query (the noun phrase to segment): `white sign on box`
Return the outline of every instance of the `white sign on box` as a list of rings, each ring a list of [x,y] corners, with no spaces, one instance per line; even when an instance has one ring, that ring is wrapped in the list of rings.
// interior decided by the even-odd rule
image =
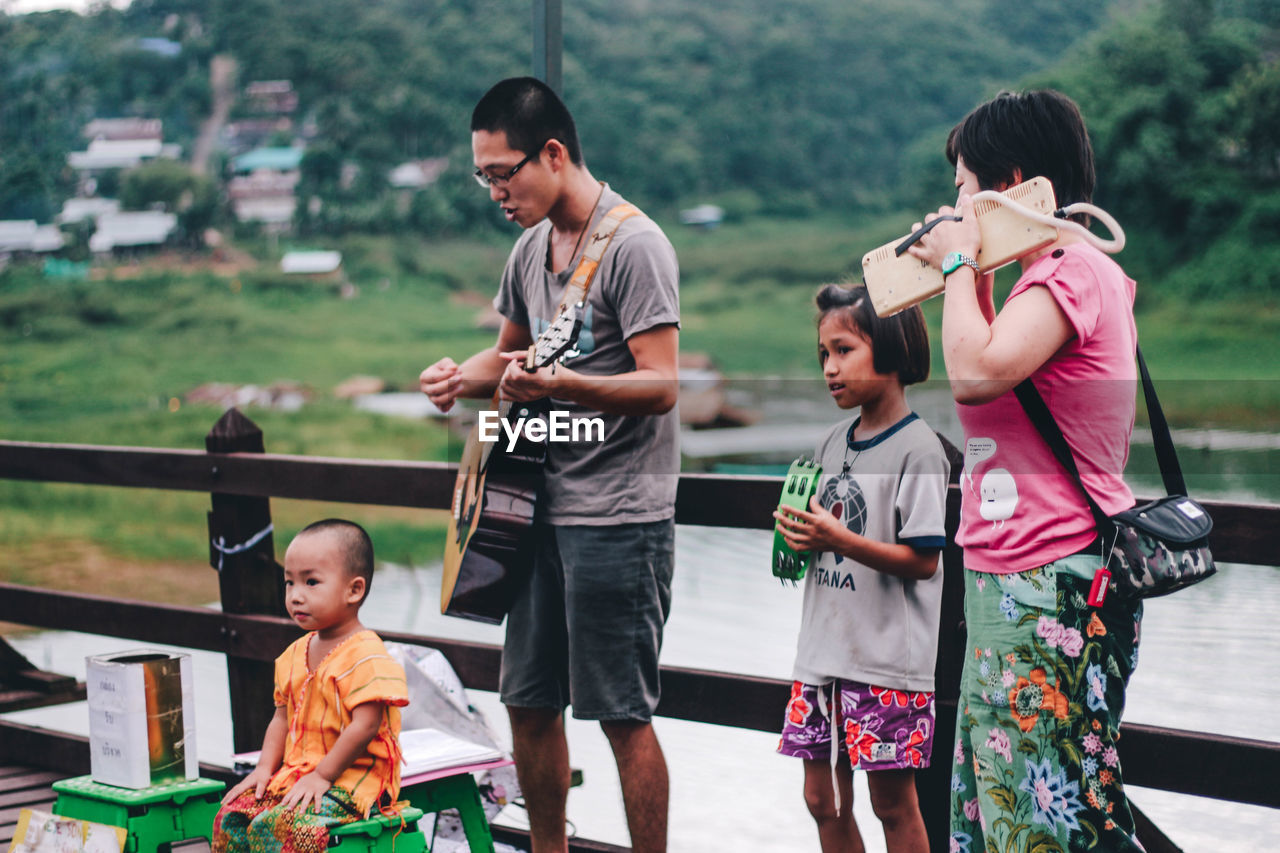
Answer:
[[[145,650],[87,658],[86,682],[92,779],[99,783],[135,789],[198,777],[198,759],[195,749],[195,712],[190,655]]]

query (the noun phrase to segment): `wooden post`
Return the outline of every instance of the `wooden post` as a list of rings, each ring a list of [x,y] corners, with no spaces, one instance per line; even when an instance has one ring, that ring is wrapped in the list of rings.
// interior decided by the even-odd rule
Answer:
[[[269,500],[265,498],[223,494],[215,491],[211,494],[212,509],[208,516],[211,565],[218,570],[221,601],[223,613],[269,615],[285,615],[283,579],[280,567],[275,560]],[[268,724],[273,714],[273,665],[269,662],[247,659],[228,654],[227,659],[235,752],[244,752],[259,749]],[[211,453],[264,453],[262,430],[235,408],[230,408],[218,421],[206,437],[206,450]],[[228,637],[233,648],[237,638],[233,630]],[[213,471],[215,483],[218,475],[216,464]]]

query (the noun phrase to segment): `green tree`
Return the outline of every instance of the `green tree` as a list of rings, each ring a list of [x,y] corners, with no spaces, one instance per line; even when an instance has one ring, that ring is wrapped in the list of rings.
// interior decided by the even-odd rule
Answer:
[[[1260,48],[1265,31],[1254,22],[1215,15],[1214,5],[1206,0],[1165,0],[1132,20],[1093,39],[1081,60],[1047,74],[1047,82],[1077,97],[1093,134],[1100,176],[1097,200],[1133,230],[1151,273],[1177,288],[1200,295],[1251,292],[1275,295],[1280,279],[1266,253],[1277,254],[1261,236],[1276,222],[1277,130],[1280,126],[1280,78],[1273,60],[1264,60]]]
[[[1257,177],[1274,182],[1280,177],[1280,61],[1273,60],[1264,64],[1245,69],[1236,79],[1226,97],[1226,114],[1240,158]]]
[[[126,210],[139,210],[159,205],[178,215],[179,224],[192,244],[201,245],[204,230],[214,224],[218,216],[221,196],[212,180],[196,173],[186,165],[175,160],[156,159],[123,174],[120,185],[120,202]]]
[[[175,160],[165,159],[155,159],[123,173],[120,185],[120,203],[125,210],[140,210],[159,205],[171,211],[176,211],[182,197],[192,189],[196,176],[189,167]]]

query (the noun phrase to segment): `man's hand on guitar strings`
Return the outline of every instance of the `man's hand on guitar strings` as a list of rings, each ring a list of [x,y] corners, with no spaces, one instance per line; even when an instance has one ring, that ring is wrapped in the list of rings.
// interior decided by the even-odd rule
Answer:
[[[503,399],[519,402],[526,402],[554,396],[553,392],[558,386],[558,382],[568,370],[562,370],[558,373],[550,366],[545,366],[529,372],[525,366],[528,352],[524,350],[499,353],[508,363],[499,383],[499,390]]]

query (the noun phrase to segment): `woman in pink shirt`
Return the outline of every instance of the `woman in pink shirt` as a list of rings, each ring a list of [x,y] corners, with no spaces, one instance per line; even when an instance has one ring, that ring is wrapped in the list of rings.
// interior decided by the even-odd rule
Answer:
[[[952,782],[951,851],[1012,850],[1137,850],[1133,817],[1124,795],[1116,746],[1125,688],[1136,662],[1141,604],[1110,594],[1099,607],[1088,603],[1092,579],[1104,563],[1093,516],[1076,482],[1059,464],[1013,394],[1015,385],[1030,377],[1062,429],[1089,492],[1108,514],[1133,506],[1133,497],[1122,478],[1134,419],[1136,329],[1133,317],[1134,282],[1108,256],[1065,229],[1056,242],[1021,259],[1022,274],[998,312],[994,304],[992,275],[979,275],[976,261],[981,239],[970,197],[982,190],[1002,190],[1040,175],[1051,180],[1059,207],[1091,200],[1095,177],[1091,145],[1080,111],[1070,99],[1052,90],[1000,95],[975,109],[952,130],[946,148],[960,194],[956,208],[943,207],[938,215],[960,215],[960,221],[942,221],[910,249],[912,254],[945,271],[942,339],[946,368],[967,443],[959,540],[965,551],[968,650],[962,679]]]

